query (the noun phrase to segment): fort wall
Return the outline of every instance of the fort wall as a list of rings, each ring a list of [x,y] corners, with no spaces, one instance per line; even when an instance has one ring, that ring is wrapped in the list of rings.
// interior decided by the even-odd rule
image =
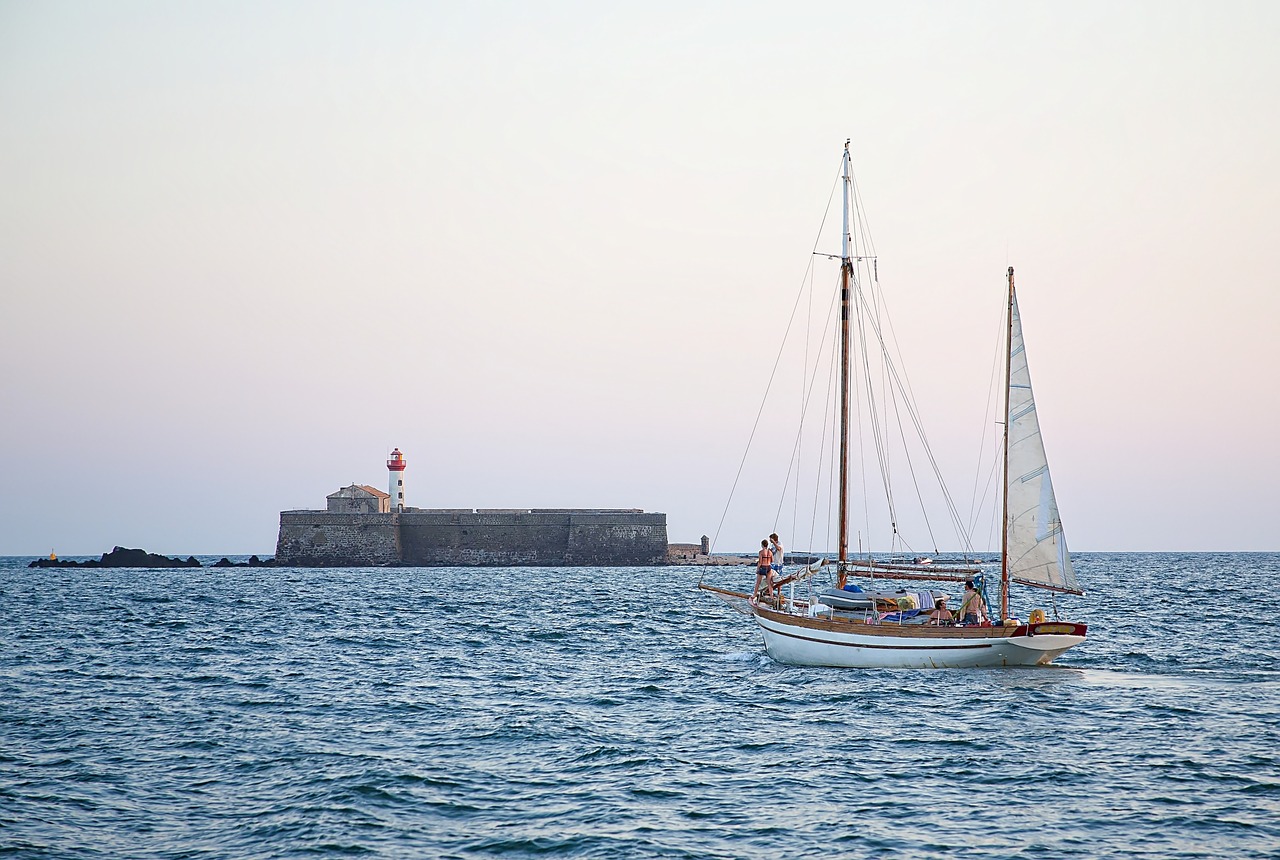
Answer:
[[[361,514],[320,511],[282,511],[276,554],[277,564],[308,566],[360,566],[398,564],[417,566],[602,566],[660,565],[667,562],[666,514],[632,510],[570,509],[440,510],[410,509],[400,514]]]
[[[396,514],[328,512],[303,510],[281,512],[276,554],[279,563],[297,566],[367,566],[393,564],[400,562],[399,526]]]

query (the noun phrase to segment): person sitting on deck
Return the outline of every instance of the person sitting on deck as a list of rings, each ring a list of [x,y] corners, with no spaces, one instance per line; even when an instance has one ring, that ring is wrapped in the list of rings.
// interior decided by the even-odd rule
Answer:
[[[929,624],[935,626],[950,625],[954,623],[954,617],[947,607],[946,603],[947,597],[943,596],[936,600],[935,607],[929,616]]]
[[[758,554],[757,573],[754,591],[755,598],[759,599],[762,593],[766,596],[773,596],[773,584],[771,579],[773,556],[766,539],[761,541],[761,548]]]
[[[959,613],[961,623],[977,625],[988,620],[987,608],[983,596],[975,589],[973,580],[968,580],[965,584],[964,600],[961,605]]]

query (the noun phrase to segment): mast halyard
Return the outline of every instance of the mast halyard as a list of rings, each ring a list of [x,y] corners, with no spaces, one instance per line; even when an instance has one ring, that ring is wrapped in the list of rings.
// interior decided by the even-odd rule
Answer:
[[[848,477],[850,406],[850,285],[852,273],[852,264],[849,210],[850,204],[850,168],[849,139],[845,145],[842,164],[843,218],[841,276],[841,323],[840,346],[841,368],[840,406],[841,422],[839,487],[838,579],[840,587],[844,587],[848,561]]]
[[[1009,436],[1011,388],[1013,320],[1014,294],[1014,269],[1011,265],[1007,270],[1008,288],[1006,372],[1004,415],[1003,466],[1003,486],[1004,484],[1002,520],[1001,575],[1001,620],[1008,619],[1008,590],[1010,581],[1008,551],[1009,499]]]

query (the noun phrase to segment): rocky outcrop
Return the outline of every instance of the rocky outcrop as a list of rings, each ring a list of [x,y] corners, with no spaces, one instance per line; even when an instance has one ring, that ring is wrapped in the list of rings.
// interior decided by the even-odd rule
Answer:
[[[201,567],[200,563],[193,555],[185,559],[167,557],[142,550],[115,546],[111,552],[103,554],[100,560],[91,559],[83,561],[77,561],[48,558],[37,559],[28,565],[32,568],[61,567],[103,567],[126,568],[182,568]]]
[[[256,555],[251,555],[249,559],[245,562],[232,562],[225,556],[210,566],[216,568],[241,567],[259,567],[272,566],[273,559],[262,560]]]

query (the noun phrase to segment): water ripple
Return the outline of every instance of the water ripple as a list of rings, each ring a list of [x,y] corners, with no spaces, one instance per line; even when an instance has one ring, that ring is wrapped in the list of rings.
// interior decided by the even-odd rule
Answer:
[[[1175,858],[1274,856],[1280,837],[1280,674],[1266,631],[1221,608],[1249,606],[1280,575],[1280,556],[1269,554],[1082,555],[1076,569],[1092,591],[1071,613],[1091,624],[1091,640],[1050,668],[959,672],[796,669],[769,661],[750,622],[692,590],[700,572],[686,569],[568,570],[309,569],[27,570],[24,560],[0,560],[0,854],[22,858],[394,857],[761,858],[831,854],[844,857]],[[745,584],[746,570],[717,571],[725,584]],[[1167,598],[1195,591],[1198,604]]]

